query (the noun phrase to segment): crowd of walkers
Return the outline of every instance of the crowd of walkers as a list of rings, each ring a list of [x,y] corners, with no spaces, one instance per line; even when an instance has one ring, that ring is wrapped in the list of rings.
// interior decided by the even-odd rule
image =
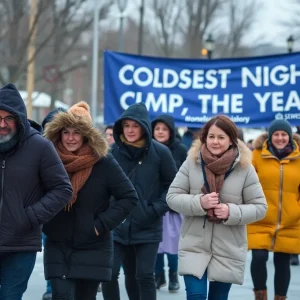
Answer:
[[[178,275],[183,275],[187,300],[228,300],[232,284],[243,284],[247,251],[252,250],[251,274],[253,282],[254,300],[267,300],[267,263],[269,252],[274,252],[275,279],[275,300],[286,300],[290,279],[291,254],[295,264],[300,248],[300,178],[296,176],[300,165],[299,137],[286,120],[274,120],[266,133],[247,144],[243,140],[241,132],[227,116],[219,115],[214,117],[199,131],[189,128],[181,139],[171,115],[162,115],[151,121],[145,105],[141,103],[130,105],[112,127],[108,126],[103,133],[94,127],[88,103],[80,102],[66,110],[58,109],[51,111],[40,126],[27,118],[24,102],[14,84],[9,84],[0,89],[0,158],[1,162],[0,215],[0,300],[21,300],[34,267],[37,251],[41,251],[43,230],[44,266],[47,289],[42,299],[95,300],[98,291],[102,290],[104,300],[120,300],[119,275],[123,269],[127,295],[130,300],[157,300],[157,291],[167,285],[169,292],[176,293],[180,288]]]

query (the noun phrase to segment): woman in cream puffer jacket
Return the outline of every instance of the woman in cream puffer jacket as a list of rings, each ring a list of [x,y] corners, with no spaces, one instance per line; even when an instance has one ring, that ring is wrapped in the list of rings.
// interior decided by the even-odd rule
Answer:
[[[246,261],[247,243],[246,225],[261,219],[265,216],[267,209],[266,200],[254,168],[251,163],[251,152],[242,141],[238,141],[236,133],[226,132],[226,126],[221,125],[225,122],[230,122],[223,116],[213,118],[209,128],[203,128],[201,141],[194,142],[187,159],[181,167],[169,189],[167,201],[170,208],[184,215],[184,219],[179,244],[179,274],[185,276],[186,287],[188,292],[186,277],[191,275],[195,281],[206,277],[209,281],[220,283],[220,287],[210,285],[210,289],[221,289],[222,283],[232,284],[230,283],[242,284],[244,279],[244,273]],[[205,196],[201,190],[205,182],[204,162],[202,158],[202,144],[210,139],[215,139],[218,146],[218,138],[222,139],[225,135],[230,138],[230,145],[236,145],[238,155],[235,159],[219,193],[218,201],[227,205],[229,209],[229,214],[226,220],[220,220],[220,222],[206,222],[208,212],[201,206],[200,197]],[[224,296],[209,297],[209,299],[228,299]],[[207,299],[192,297],[186,299]],[[212,134],[210,128],[215,130]],[[232,122],[231,126],[236,127]],[[224,117],[222,121],[218,119]],[[223,130],[217,126],[223,127]]]

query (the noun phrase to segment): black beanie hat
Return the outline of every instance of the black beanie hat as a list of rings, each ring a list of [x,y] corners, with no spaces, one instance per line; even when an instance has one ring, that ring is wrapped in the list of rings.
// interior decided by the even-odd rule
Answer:
[[[291,126],[288,121],[284,120],[285,119],[282,119],[278,120],[273,120],[270,125],[269,128],[268,134],[270,139],[271,139],[271,137],[275,131],[285,131],[289,136],[289,140],[292,141],[292,130]]]
[[[62,112],[66,112],[68,111],[63,108],[59,107],[60,108],[57,108],[49,112],[45,118],[42,123],[42,127],[44,131],[46,124],[50,122],[57,113]]]

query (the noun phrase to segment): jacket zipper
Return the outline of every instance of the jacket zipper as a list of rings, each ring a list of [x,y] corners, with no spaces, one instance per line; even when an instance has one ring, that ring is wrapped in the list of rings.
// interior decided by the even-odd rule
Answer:
[[[74,217],[74,213],[72,216],[72,243],[71,241],[72,246],[72,250],[68,254],[66,258],[67,264],[67,270],[64,274],[63,272],[61,279],[65,280],[66,278],[67,280],[71,267],[71,260],[72,256],[71,258],[73,252],[74,242],[74,228],[75,224]]]
[[[4,191],[3,193],[4,185],[4,174],[6,162],[4,159],[2,162],[2,167],[1,176],[2,174],[1,183],[1,191],[0,208],[0,231],[2,227],[2,215],[3,205],[4,197],[3,195]]]
[[[283,166],[284,165],[280,164],[280,183],[279,196],[278,203],[279,207],[278,214],[278,220],[277,225],[272,241],[271,248],[271,250],[272,252],[275,244],[276,238],[276,236],[280,228],[282,212],[282,193],[283,175]]]
[[[128,231],[128,243],[127,243],[129,246],[132,238],[131,232],[132,228],[131,229],[132,225],[131,227],[132,223],[132,217],[131,215],[127,218],[129,219],[128,222],[129,220]]]
[[[129,218],[128,235],[128,245],[130,245],[132,237],[132,215],[130,214],[128,218]],[[142,165],[143,161],[145,157],[145,152],[143,156],[138,162],[138,165]],[[134,169],[134,173],[136,174],[136,166]],[[147,151],[148,148],[147,147],[145,151]],[[133,185],[133,183],[130,178],[129,178],[132,183]],[[126,219],[125,220],[126,222]]]

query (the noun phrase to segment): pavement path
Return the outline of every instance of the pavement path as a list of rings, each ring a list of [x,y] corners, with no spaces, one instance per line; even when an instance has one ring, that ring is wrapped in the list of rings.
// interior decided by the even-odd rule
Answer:
[[[22,300],[41,300],[46,286],[44,279],[43,266],[42,253],[38,253],[36,265],[28,285],[28,288]],[[250,274],[250,264],[251,254],[248,252],[248,257],[244,284],[241,286],[234,285],[231,290],[229,298],[231,300],[254,300],[252,289],[252,282]],[[300,300],[300,266],[292,267],[291,283],[288,295],[288,300]],[[177,294],[169,294],[167,288],[160,289],[162,290],[157,293],[157,300],[164,300],[168,299],[177,300],[181,300],[185,299],[185,295],[183,279],[184,278],[180,277],[181,289]],[[274,299],[273,280],[274,276],[273,257],[271,254],[268,264],[268,277],[269,299]],[[121,275],[120,280],[121,300],[128,300],[125,289],[123,275]],[[98,292],[97,300],[103,300],[102,294]]]

